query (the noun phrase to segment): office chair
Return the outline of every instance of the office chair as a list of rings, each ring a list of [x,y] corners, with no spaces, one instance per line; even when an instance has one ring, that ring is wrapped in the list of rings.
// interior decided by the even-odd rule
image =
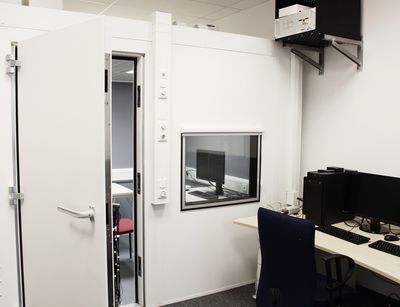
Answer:
[[[134,222],[130,219],[126,218],[120,218],[118,222],[117,229],[117,234],[119,235],[128,234],[129,236],[129,243],[130,259],[132,259],[132,245],[131,247],[132,241],[132,237],[131,237],[134,230],[133,223]]]
[[[327,277],[320,275],[316,273],[314,240],[315,236],[315,225],[310,221],[292,217],[266,209],[260,208],[258,212],[258,227],[262,260],[260,277],[256,299],[257,307],[292,307],[299,306],[303,307],[324,306],[341,306],[342,301],[349,300],[355,297],[355,291],[345,285],[355,269],[354,261],[350,257],[339,255],[332,255],[323,258],[325,265]],[[348,266],[346,273],[342,274],[342,264],[347,262]],[[336,265],[336,273],[333,277],[332,270]]]

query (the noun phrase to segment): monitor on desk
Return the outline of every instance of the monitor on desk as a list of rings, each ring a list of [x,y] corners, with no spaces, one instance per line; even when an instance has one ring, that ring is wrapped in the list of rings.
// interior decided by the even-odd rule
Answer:
[[[206,180],[211,182],[215,182],[216,186],[216,195],[223,195],[223,190],[222,186],[225,182],[225,152],[221,151],[215,151],[199,149],[197,150],[196,167],[196,177],[199,179]]]
[[[368,232],[381,233],[386,233],[388,232],[387,228],[383,227],[380,222],[384,222],[400,226],[400,178],[379,175],[364,173],[358,173],[357,187],[358,191],[357,195],[358,195],[355,208],[356,215],[371,219],[371,222],[361,226],[361,229]]]

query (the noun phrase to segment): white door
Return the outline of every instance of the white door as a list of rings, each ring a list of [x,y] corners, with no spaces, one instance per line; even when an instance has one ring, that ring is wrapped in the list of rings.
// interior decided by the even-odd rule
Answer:
[[[18,74],[18,111],[20,188],[25,196],[21,208],[21,226],[25,306],[30,307],[107,307],[112,300],[113,289],[108,277],[112,271],[112,260],[110,263],[109,216],[110,196],[109,105],[105,101],[108,96],[105,92],[108,84],[105,69],[105,27],[103,18],[96,18],[87,22],[32,38],[18,43],[18,59],[22,62]],[[93,218],[78,218],[67,214],[60,206],[87,217],[93,211]]]

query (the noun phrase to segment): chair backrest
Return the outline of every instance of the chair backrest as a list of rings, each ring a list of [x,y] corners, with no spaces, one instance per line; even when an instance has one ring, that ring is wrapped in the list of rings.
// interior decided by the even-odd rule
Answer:
[[[315,225],[309,221],[293,217],[262,208],[258,210],[258,224],[262,261],[260,278],[257,293],[257,307],[268,307],[272,306],[287,307],[293,307],[297,306],[308,307],[313,307],[316,287],[315,246],[314,248],[315,230]]]

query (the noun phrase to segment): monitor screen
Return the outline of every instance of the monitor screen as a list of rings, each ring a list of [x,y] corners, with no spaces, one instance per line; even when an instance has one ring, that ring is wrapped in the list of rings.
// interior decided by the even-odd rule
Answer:
[[[197,150],[196,169],[196,177],[199,179],[205,180],[221,184],[225,184],[225,152],[219,151],[203,150],[199,149]]]
[[[355,208],[356,214],[367,218],[373,218],[378,219],[384,222],[400,225],[400,178],[363,173],[358,173],[358,185],[357,183],[358,193],[357,202]]]

